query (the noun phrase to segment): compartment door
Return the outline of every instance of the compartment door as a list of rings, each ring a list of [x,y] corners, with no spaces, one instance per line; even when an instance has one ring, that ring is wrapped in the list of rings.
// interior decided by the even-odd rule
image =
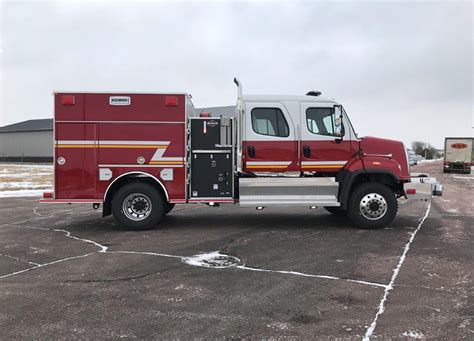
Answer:
[[[233,187],[232,154],[232,150],[217,150],[215,151],[207,151],[192,153],[191,168],[191,200],[197,198],[210,200],[214,198],[233,198]]]
[[[96,124],[72,123],[56,123],[55,132],[55,199],[94,199],[96,193],[97,153]]]

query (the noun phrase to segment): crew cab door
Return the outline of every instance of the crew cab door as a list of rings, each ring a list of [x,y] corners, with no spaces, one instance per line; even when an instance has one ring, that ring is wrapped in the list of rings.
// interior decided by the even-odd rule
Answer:
[[[340,107],[335,107],[333,103],[314,103],[304,102],[300,104],[301,140],[300,147],[301,171],[309,171],[331,173],[335,173],[339,171],[350,158],[350,135],[347,124],[344,125],[345,129],[341,128],[345,121],[342,116]],[[340,136],[341,130],[345,130],[344,136]]]
[[[297,143],[295,135],[295,127],[287,108],[281,103],[265,102],[261,103],[255,102],[245,102],[244,123],[245,131],[242,145],[243,165],[243,170],[249,172],[276,172],[299,171],[299,166],[297,161],[298,151]]]

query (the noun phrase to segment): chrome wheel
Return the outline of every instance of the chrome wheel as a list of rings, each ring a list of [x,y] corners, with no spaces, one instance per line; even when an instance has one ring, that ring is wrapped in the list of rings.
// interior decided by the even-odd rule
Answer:
[[[376,220],[382,218],[386,214],[387,210],[387,203],[384,197],[377,193],[369,193],[364,196],[361,200],[359,205],[360,213],[366,218],[370,220]]]
[[[152,205],[151,201],[148,196],[141,193],[133,193],[126,197],[122,204],[122,208],[123,212],[128,219],[135,221],[139,221],[143,220],[148,217],[152,210]]]

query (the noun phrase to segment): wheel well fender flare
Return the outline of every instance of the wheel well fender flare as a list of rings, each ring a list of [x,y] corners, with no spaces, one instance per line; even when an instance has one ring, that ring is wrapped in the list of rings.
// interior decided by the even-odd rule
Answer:
[[[149,173],[141,171],[131,171],[122,174],[115,178],[107,187],[104,193],[103,200],[103,216],[110,215],[111,211],[111,193],[115,193],[113,192],[114,186],[119,185],[120,181],[126,178],[133,178],[152,179],[154,184],[158,184],[165,196],[166,201],[169,202],[169,196],[168,192],[166,188],[160,180],[155,176]]]
[[[341,173],[338,180],[339,184],[339,200],[343,209],[347,209],[351,191],[356,184],[363,178],[368,176],[368,179],[365,179],[361,182],[366,182],[371,179],[371,176],[387,176],[392,179],[396,183],[400,183],[400,179],[393,173],[391,171],[383,170],[367,170],[363,169],[353,172],[347,172]]]

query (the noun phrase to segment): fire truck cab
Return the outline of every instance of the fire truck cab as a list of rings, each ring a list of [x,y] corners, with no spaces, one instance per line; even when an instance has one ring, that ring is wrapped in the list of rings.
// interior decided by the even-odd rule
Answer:
[[[432,195],[442,195],[442,186],[432,177],[410,174],[406,150],[402,142],[370,137],[358,138],[343,106],[334,100],[322,97],[320,92],[312,91],[303,96],[244,95],[241,83],[234,78],[238,91],[235,116],[227,117],[196,111],[188,94],[79,93],[55,92],[55,185],[53,193],[44,193],[43,203],[91,203],[97,208],[102,204],[104,216],[112,213],[119,223],[133,229],[145,229],[155,227],[176,204],[207,204],[211,206],[229,204],[260,209],[269,206],[304,206],[309,208],[324,207],[331,213],[347,216],[357,226],[364,228],[381,228],[391,223],[397,214],[397,198],[431,200]]]

